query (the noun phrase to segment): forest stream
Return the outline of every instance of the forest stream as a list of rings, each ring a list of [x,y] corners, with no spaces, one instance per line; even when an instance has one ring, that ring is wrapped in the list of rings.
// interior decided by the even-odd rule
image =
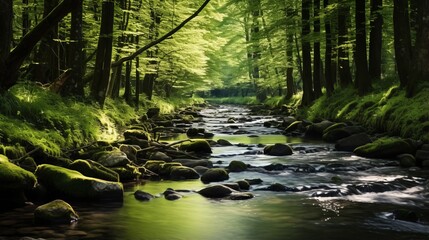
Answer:
[[[217,200],[209,199],[191,191],[181,193],[184,197],[175,201],[169,201],[162,197],[143,202],[136,200],[133,194],[137,189],[159,196],[168,188],[179,190],[199,190],[206,186],[201,180],[173,181],[146,181],[125,185],[124,203],[72,203],[81,218],[71,225],[37,226],[33,224],[33,211],[36,206],[29,206],[0,214],[0,239],[19,239],[24,236],[51,239],[89,239],[172,240],[176,239],[191,240],[223,240],[326,239],[391,239],[429,239],[429,204],[427,200],[427,171],[417,168],[404,169],[399,167],[395,160],[370,159],[359,157],[349,152],[334,151],[333,144],[300,138],[287,137],[275,128],[264,127],[263,122],[279,119],[272,116],[253,116],[247,108],[235,106],[218,106],[204,109],[200,113],[204,116],[202,123],[194,123],[195,127],[204,128],[215,134],[213,140],[224,139],[232,142],[233,146],[213,147],[210,159],[215,166],[226,167],[233,160],[238,160],[255,167],[242,172],[230,172],[228,183],[244,179],[261,179],[262,183],[251,186],[250,191],[255,197],[248,200]],[[288,142],[295,152],[291,155],[279,157],[262,154],[263,145]],[[278,182],[287,187],[284,192],[262,190]],[[260,167],[277,164],[282,164],[283,168],[266,170]],[[173,141],[187,138],[184,133],[164,140]],[[228,123],[228,118],[245,119],[236,123]]]

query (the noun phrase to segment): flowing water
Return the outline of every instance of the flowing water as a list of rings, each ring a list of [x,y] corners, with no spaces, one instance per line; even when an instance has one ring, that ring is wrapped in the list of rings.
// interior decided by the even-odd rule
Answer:
[[[190,239],[203,240],[314,239],[408,239],[429,239],[429,213],[428,192],[426,188],[428,172],[418,169],[401,169],[392,160],[369,159],[358,157],[350,153],[333,151],[333,145],[299,138],[290,138],[280,134],[278,129],[263,127],[263,122],[277,119],[270,116],[251,116],[248,110],[241,107],[222,106],[203,110],[204,123],[196,123],[194,127],[202,127],[215,134],[214,140],[225,139],[232,142],[235,146],[221,147],[214,147],[211,159],[215,166],[225,167],[233,160],[239,160],[256,167],[248,171],[230,174],[229,183],[237,180],[261,178],[262,184],[252,186],[250,191],[256,196],[252,199],[239,201],[207,199],[195,193],[185,193],[182,199],[175,201],[169,201],[161,197],[148,202],[137,201],[132,194],[139,189],[156,195],[168,188],[192,190],[198,190],[205,186],[200,180],[184,181],[151,181],[127,185],[123,204],[90,204],[80,203],[72,204],[81,217],[77,223],[50,227],[32,225],[32,211],[36,206],[31,206],[0,214],[0,239],[18,239],[22,236],[55,239],[87,239],[186,240]],[[263,144],[288,143],[294,148],[294,155],[281,157],[267,156],[260,153]],[[397,211],[410,212],[418,216],[418,221],[407,221],[394,218]],[[287,192],[257,191],[274,183],[280,183],[288,187]],[[268,171],[258,168],[279,162],[285,169],[274,171]],[[237,123],[227,123],[227,119],[232,117],[244,120]],[[179,134],[175,140],[187,137]],[[239,129],[242,134],[236,134]]]

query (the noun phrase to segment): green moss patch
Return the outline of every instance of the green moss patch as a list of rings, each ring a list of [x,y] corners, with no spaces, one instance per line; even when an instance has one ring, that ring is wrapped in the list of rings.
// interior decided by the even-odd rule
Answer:
[[[398,138],[382,138],[370,143],[366,144],[355,149],[354,152],[356,155],[365,157],[374,158],[393,158],[398,155],[407,153],[410,154],[414,154],[415,150],[412,146],[402,139]]]
[[[6,156],[0,154],[0,191],[4,192],[2,191],[22,191],[30,189],[34,186],[36,182],[36,178],[34,174],[10,162]]]

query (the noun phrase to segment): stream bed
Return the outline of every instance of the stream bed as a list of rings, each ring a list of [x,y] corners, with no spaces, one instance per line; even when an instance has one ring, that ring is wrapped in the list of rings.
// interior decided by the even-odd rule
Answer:
[[[125,185],[124,202],[120,204],[104,203],[72,203],[80,217],[79,221],[70,225],[37,226],[32,223],[34,206],[29,206],[0,214],[0,239],[19,239],[24,236],[49,239],[69,239],[192,240],[248,240],[343,239],[405,239],[410,240],[429,239],[429,206],[427,184],[429,172],[418,168],[402,169],[393,160],[369,159],[356,156],[349,152],[334,151],[334,145],[318,141],[287,137],[275,128],[263,127],[264,122],[278,119],[272,116],[252,116],[247,108],[233,106],[218,106],[202,110],[203,122],[193,124],[215,134],[212,140],[225,139],[234,144],[233,146],[213,147],[213,153],[210,158],[215,166],[226,167],[233,160],[239,160],[256,167],[279,163],[287,167],[281,170],[267,171],[247,171],[230,174],[229,182],[245,179],[261,179],[262,183],[251,187],[250,191],[255,195],[254,199],[237,201],[208,199],[196,193],[184,193],[184,197],[176,201],[168,201],[161,196],[148,202],[141,202],[135,199],[133,193],[138,189],[157,195],[169,188],[191,190],[198,190],[208,186],[199,180],[185,181],[146,181]],[[280,157],[268,156],[261,153],[264,144],[289,143],[294,150],[294,154]],[[288,191],[280,192],[257,190],[278,182],[288,187]],[[227,123],[228,118],[245,119],[236,123]],[[187,138],[184,134],[168,140],[174,141]],[[407,215],[403,220],[399,213]],[[414,215],[416,219],[409,221]]]

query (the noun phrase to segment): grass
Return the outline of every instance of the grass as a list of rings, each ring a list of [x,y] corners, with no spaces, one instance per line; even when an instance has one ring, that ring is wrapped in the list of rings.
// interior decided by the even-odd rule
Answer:
[[[8,92],[0,96],[0,141],[4,146],[19,144],[26,147],[28,151],[38,147],[53,155],[60,155],[63,149],[75,148],[97,140],[110,141],[117,140],[120,136],[120,130],[144,114],[149,107],[157,106],[161,108],[161,113],[171,113],[177,108],[196,103],[201,103],[205,100],[198,98],[193,98],[182,100],[178,99],[166,100],[156,97],[150,102],[142,99],[141,107],[138,111],[121,100],[106,99],[104,109],[90,102],[78,101],[72,98],[64,98],[47,90],[30,83],[16,85]]]

